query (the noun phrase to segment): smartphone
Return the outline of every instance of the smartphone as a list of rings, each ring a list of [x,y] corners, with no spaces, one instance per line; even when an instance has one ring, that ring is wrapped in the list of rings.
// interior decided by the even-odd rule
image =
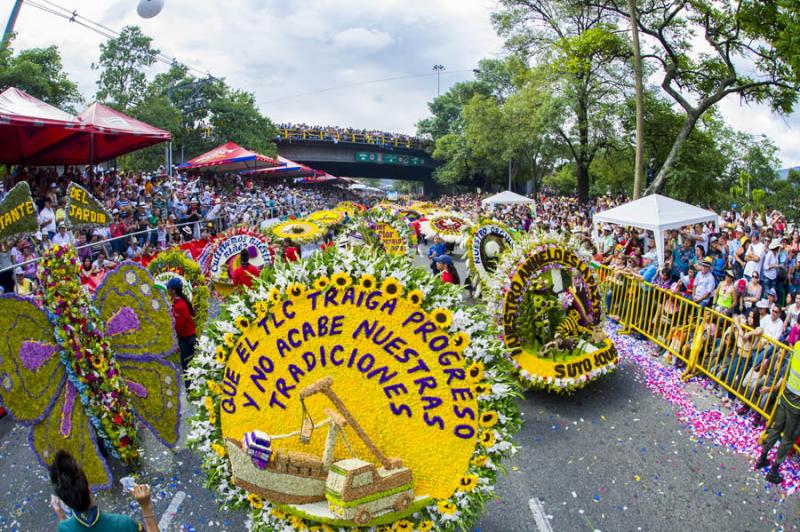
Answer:
[[[123,488],[123,491],[129,492],[133,491],[135,484],[135,478],[127,476],[120,479],[120,482]]]

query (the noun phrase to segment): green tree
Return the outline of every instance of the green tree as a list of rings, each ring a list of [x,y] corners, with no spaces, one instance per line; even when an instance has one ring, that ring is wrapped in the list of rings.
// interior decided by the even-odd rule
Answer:
[[[261,114],[257,107],[254,95],[248,92],[227,88],[219,98],[211,102],[211,122],[213,139],[218,143],[232,141],[250,149],[266,155],[276,156],[277,148],[274,139],[278,136],[278,131],[269,119]]]
[[[74,114],[78,111],[74,105],[84,102],[77,86],[64,71],[60,53],[57,46],[53,45],[46,48],[36,48],[20,51],[16,56],[10,48],[0,52],[0,88],[12,86],[22,90],[33,96],[54,106]]]
[[[98,64],[92,64],[92,68],[101,72],[97,83],[98,89],[96,97],[100,101],[123,111],[137,104],[145,94],[147,87],[147,78],[144,70],[155,63],[159,50],[152,48],[152,38],[144,35],[138,26],[125,26],[118,36],[110,39],[100,45],[101,54]]]

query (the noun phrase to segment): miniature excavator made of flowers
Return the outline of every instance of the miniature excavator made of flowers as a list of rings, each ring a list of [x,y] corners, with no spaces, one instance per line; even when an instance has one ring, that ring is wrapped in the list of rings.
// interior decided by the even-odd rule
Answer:
[[[397,458],[387,458],[378,448],[332,389],[333,379],[327,376],[303,389],[299,395],[303,408],[302,426],[299,431],[283,435],[268,436],[258,431],[248,432],[243,443],[228,439],[227,446],[233,469],[234,484],[279,504],[314,504],[327,500],[330,511],[338,517],[363,525],[379,515],[407,510],[414,500],[412,472]],[[322,459],[310,454],[290,451],[286,452],[272,448],[271,443],[277,440],[298,437],[301,443],[309,443],[314,429],[328,425],[328,431]],[[355,456],[334,462],[334,449],[339,435],[352,455],[353,451],[343,430],[348,424],[383,466],[378,467]],[[305,400],[320,393],[326,396],[334,406],[336,410],[326,409],[327,419],[315,425],[305,407]]]

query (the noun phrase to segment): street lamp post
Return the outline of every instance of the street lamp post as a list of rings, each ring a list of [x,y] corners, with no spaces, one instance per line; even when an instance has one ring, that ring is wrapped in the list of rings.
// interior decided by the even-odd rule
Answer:
[[[22,6],[23,0],[16,0],[8,20],[0,45],[0,51],[5,50],[14,32],[15,24]]]
[[[437,78],[437,96],[440,96],[441,92],[440,91],[440,78],[441,72],[445,70],[444,66],[440,64],[438,64],[433,66],[433,70],[436,72]]]

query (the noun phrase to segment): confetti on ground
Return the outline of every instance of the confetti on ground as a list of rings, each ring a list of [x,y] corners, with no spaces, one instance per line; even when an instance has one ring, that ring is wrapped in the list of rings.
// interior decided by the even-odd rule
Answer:
[[[755,461],[760,453],[758,438],[763,429],[762,425],[752,427],[752,417],[736,415],[735,411],[738,405],[728,413],[721,412],[718,405],[710,409],[700,410],[692,400],[687,390],[687,384],[680,380],[683,370],[662,363],[659,358],[653,356],[657,349],[656,345],[646,341],[635,339],[631,336],[618,334],[620,325],[609,323],[606,329],[617,349],[621,364],[632,363],[638,366],[644,373],[644,384],[652,391],[658,394],[677,407],[677,417],[681,422],[686,424],[700,441],[707,440],[747,456]],[[781,487],[789,496],[800,489],[800,464],[793,455],[783,463],[781,470],[784,481]],[[697,382],[705,389],[710,391],[713,385],[708,379],[695,377],[688,382]],[[777,445],[772,450],[770,455],[773,460]]]

